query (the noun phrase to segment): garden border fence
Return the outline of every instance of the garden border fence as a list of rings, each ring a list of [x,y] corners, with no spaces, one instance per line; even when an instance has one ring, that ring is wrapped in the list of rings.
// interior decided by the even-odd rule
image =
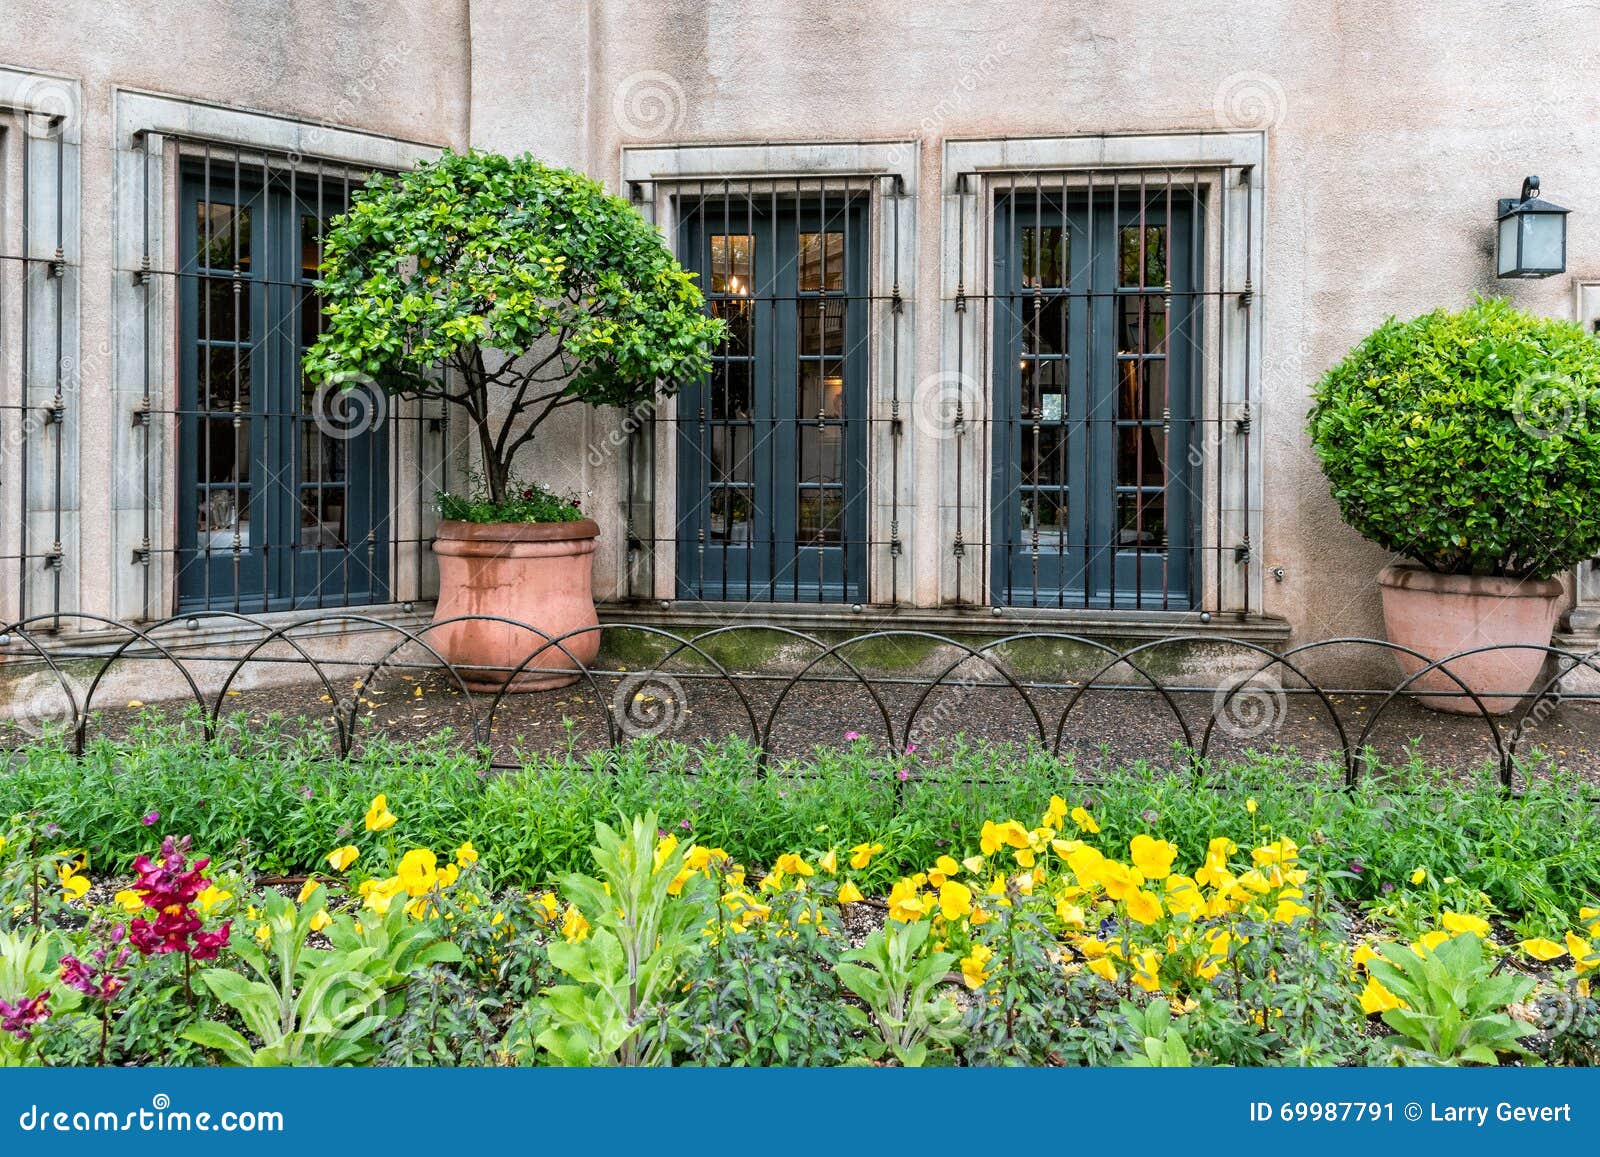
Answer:
[[[870,698],[889,753],[904,752],[932,695],[941,688],[1006,691],[1019,697],[1032,733],[1017,738],[1059,755],[1068,719],[1091,693],[1154,695],[1170,712],[1190,767],[1203,770],[1219,731],[1227,733],[1241,710],[1267,696],[1314,699],[1336,736],[1347,785],[1355,786],[1369,762],[1369,741],[1390,708],[1423,695],[1471,702],[1460,718],[1485,729],[1488,757],[1498,766],[1501,785],[1511,791],[1518,758],[1530,733],[1556,705],[1600,700],[1600,678],[1593,691],[1564,686],[1578,671],[1600,677],[1600,648],[1584,652],[1527,644],[1483,646],[1435,659],[1386,640],[1355,636],[1324,639],[1276,651],[1254,641],[1211,634],[1172,635],[1119,649],[1109,643],[1064,631],[1026,630],[979,642],[933,631],[889,628],[856,632],[832,642],[771,621],[751,621],[681,632],[650,624],[615,620],[553,636],[519,620],[487,615],[463,616],[414,628],[373,615],[342,610],[275,623],[244,613],[216,609],[138,625],[86,613],[48,613],[0,626],[0,677],[14,664],[49,672],[68,710],[63,719],[75,755],[83,755],[107,676],[118,663],[138,661],[170,665],[202,715],[207,738],[213,736],[245,667],[255,664],[303,664],[327,699],[341,757],[350,755],[365,701],[360,691],[394,670],[440,673],[465,700],[474,744],[487,745],[500,711],[514,694],[517,680],[537,674],[570,674],[603,704],[608,747],[654,731],[629,715],[643,688],[704,681],[726,684],[764,761],[773,754],[773,730],[791,693],[802,684],[858,684]],[[449,663],[427,636],[447,625],[473,620],[527,631],[534,643],[515,667],[465,667]],[[1414,661],[1418,668],[1389,687],[1328,686],[1308,674],[1308,659],[1333,648],[1370,648]],[[1160,649],[1185,645],[1227,648],[1259,658],[1257,667],[1210,683],[1163,681],[1149,670]],[[731,671],[707,646],[736,632],[760,632],[815,651],[793,671]],[[1007,650],[1030,642],[1081,647],[1105,657],[1091,676],[1077,680],[1021,678],[1004,663]],[[1506,650],[1542,652],[1545,666],[1529,690],[1473,689],[1450,666],[1455,661]],[[953,657],[937,674],[869,674],[850,658],[850,648],[891,639],[953,649]],[[585,664],[574,651],[575,640],[616,632],[635,632],[658,639],[665,655],[645,669]],[[295,634],[333,625],[392,633],[396,640],[376,657],[314,656]],[[205,624],[219,622],[260,632],[226,653],[183,640]],[[1381,700],[1358,729],[1339,704],[1350,696]],[[1210,695],[1213,705],[1200,726],[1178,706],[1178,697]],[[882,693],[891,687],[910,690],[916,698],[898,721]],[[208,693],[190,667],[221,664],[222,677]],[[1059,713],[1041,711],[1036,695],[1047,691],[1068,697]],[[770,704],[760,711],[748,689],[761,684],[778,687]],[[504,673],[496,690],[473,692],[489,672]],[[53,631],[65,619],[87,628],[66,639]],[[1509,713],[1495,713],[1489,701],[1512,698],[1521,705]],[[338,690],[354,668],[353,693]],[[617,693],[602,691],[602,679],[617,680]],[[693,661],[698,669],[673,668],[679,660]],[[1440,676],[1455,688],[1438,688]]]

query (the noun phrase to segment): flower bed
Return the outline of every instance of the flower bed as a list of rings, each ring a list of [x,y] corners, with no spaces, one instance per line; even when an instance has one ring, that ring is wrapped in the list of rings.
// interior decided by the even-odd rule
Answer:
[[[951,752],[909,784],[873,760],[728,779],[746,798],[707,792],[709,752],[688,775],[685,753],[653,748],[655,801],[618,827],[583,815],[581,835],[540,814],[544,768],[498,779],[413,758],[398,790],[354,796],[359,769],[328,769],[341,785],[332,793],[294,761],[265,772],[252,789],[264,800],[282,792],[305,804],[276,813],[289,839],[314,816],[323,839],[312,863],[265,845],[191,840],[171,830],[174,813],[242,808],[244,788],[190,775],[189,799],[154,795],[150,765],[125,750],[111,818],[86,806],[98,773],[50,788],[47,751],[8,773],[41,793],[0,844],[0,1057],[11,1063],[314,1064],[1108,1064],[1593,1063],[1600,1018],[1589,984],[1600,957],[1593,865],[1555,846],[1592,819],[1575,795],[1507,799],[1458,787],[1411,799],[1394,782],[1382,798],[1319,792],[1266,763],[1229,770],[1256,778],[1246,795],[1128,773],[1090,786],[1059,765],[1018,765],[1008,783],[941,787],[939,773],[967,772],[972,753]],[[581,858],[549,851],[540,877],[494,861],[521,846],[496,825],[495,791],[513,792],[536,845],[583,843]],[[128,880],[105,880],[88,836],[147,847]],[[619,766],[589,768],[596,810],[629,798]],[[753,857],[770,832],[734,827],[765,800],[786,843]],[[459,818],[439,801],[469,790],[455,773],[469,774],[479,806]],[[292,878],[261,873],[266,854],[302,869]],[[814,791],[822,814],[795,804]]]

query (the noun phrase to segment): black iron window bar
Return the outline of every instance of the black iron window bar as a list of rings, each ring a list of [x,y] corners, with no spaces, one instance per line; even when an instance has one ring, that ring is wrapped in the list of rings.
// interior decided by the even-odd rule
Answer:
[[[657,598],[657,567],[674,558],[673,597],[688,601],[893,605],[898,596],[903,542],[899,491],[907,431],[899,346],[906,299],[900,278],[901,178],[878,174],[834,174],[823,177],[691,178],[634,184],[629,195],[648,214],[658,203],[668,203],[679,260],[700,274],[708,312],[729,322],[729,338],[716,351],[708,380],[685,387],[671,407],[647,406],[626,416],[625,573],[619,594],[632,600]],[[677,526],[658,531],[663,488],[673,495]],[[662,476],[657,453],[668,444],[677,450],[678,478]],[[681,480],[687,470],[704,494],[686,494]],[[875,228],[892,256],[884,268]],[[887,475],[888,487],[873,485],[877,474]]]
[[[15,551],[0,553],[0,564],[16,569],[12,588],[19,613],[28,614],[40,604],[39,585],[46,591],[43,600],[57,626],[62,607],[65,441],[77,393],[68,389],[65,321],[66,279],[78,275],[78,265],[67,257],[65,139],[64,120],[19,111],[21,168],[16,227],[0,231],[0,236],[16,236],[17,249],[0,248],[0,286],[15,285],[20,319],[14,336],[4,332],[4,311],[0,308],[0,367],[6,363],[5,346],[14,346],[19,369],[16,395],[0,387],[0,470],[16,463]],[[41,214],[34,193],[34,175],[43,165],[54,169],[54,204]],[[38,496],[33,490],[36,480],[48,486],[49,537],[36,533]],[[50,345],[51,368],[42,375],[34,373],[40,340]],[[35,334],[39,303],[49,300],[50,334]]]
[[[295,230],[342,212],[371,172],[341,164],[259,151],[230,142],[141,135],[142,242],[139,268],[122,272],[144,289],[143,393],[130,418],[137,432],[144,495],[142,538],[132,561],[143,569],[142,620],[156,620],[178,606],[240,613],[385,603],[408,560],[416,599],[428,598],[426,514],[434,509],[434,492],[450,486],[448,408],[381,400],[384,443],[365,438],[364,461],[352,461],[317,424],[311,405],[328,406],[330,398],[312,396],[297,367],[277,365],[319,335],[324,323],[312,285],[323,254],[320,228],[297,239],[274,235],[274,214],[251,211],[271,194],[286,197]],[[191,389],[183,389],[176,365],[169,381],[158,382],[159,351],[172,337],[162,332],[155,297],[167,282],[198,359]],[[155,225],[167,202],[157,162],[164,147],[175,164],[176,184],[193,183],[198,213],[172,215],[173,228],[197,233],[188,244],[169,247],[170,267],[157,252]],[[250,499],[282,471],[292,471],[293,515],[286,530],[250,523]],[[156,472],[165,440],[168,463],[177,463],[183,434],[194,439],[194,476],[171,479],[177,517],[160,526],[150,498],[164,489]],[[172,577],[183,567],[198,568],[201,588],[183,595],[177,577],[166,590],[157,582],[161,557]],[[287,243],[294,246],[294,260],[251,270],[251,260]],[[274,373],[291,376],[294,386],[263,406],[258,396]],[[193,544],[185,545],[184,488],[195,491]],[[399,534],[400,501],[413,504],[415,535]],[[285,563],[285,581],[269,582],[275,562]],[[408,472],[396,469],[406,446],[414,457]],[[263,576],[258,591],[249,580],[253,571]],[[349,471],[364,466],[360,483]]]
[[[1259,306],[1251,199],[1231,211],[1228,190],[1251,185],[1252,165],[1199,168],[1072,170],[1005,174],[965,173],[956,178],[961,207],[956,293],[957,370],[963,380],[990,381],[990,404],[978,422],[956,405],[953,434],[979,438],[975,452],[956,456],[957,493],[990,479],[990,502],[976,528],[958,505],[951,552],[956,559],[956,601],[1032,608],[1250,613],[1251,515],[1261,507],[1251,459],[1251,421],[1260,408],[1248,355],[1229,365],[1230,335],[1248,353],[1253,311]],[[970,569],[960,561],[975,549],[989,568],[989,590],[974,590]],[[981,209],[974,259],[968,263],[968,206]],[[1241,229],[1244,238],[1242,271],[1229,268]],[[1223,462],[1239,463],[1239,476],[1228,477]],[[960,322],[977,313],[973,335]]]

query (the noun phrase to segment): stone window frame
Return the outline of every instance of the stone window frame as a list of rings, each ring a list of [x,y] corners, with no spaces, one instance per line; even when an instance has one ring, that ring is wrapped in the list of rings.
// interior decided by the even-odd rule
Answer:
[[[914,395],[915,289],[917,274],[917,216],[920,142],[914,139],[838,142],[698,143],[622,146],[619,167],[621,188],[670,242],[675,232],[674,185],[726,181],[740,190],[762,191],[797,179],[860,180],[868,183],[870,244],[868,295],[884,309],[896,286],[900,297],[897,341],[874,339],[868,358],[869,462],[867,599],[870,604],[909,603],[916,588],[914,531],[907,520],[917,515],[912,495],[917,441],[910,418]],[[638,434],[646,438],[659,483],[645,518],[655,550],[643,559],[617,558],[617,598],[646,597],[670,603],[676,595],[676,440],[672,437],[677,400],[668,398],[655,411],[664,419]],[[762,601],[751,608],[765,614],[816,611],[816,605]],[[589,413],[589,444],[617,437],[607,431],[613,417]],[[902,456],[898,493],[890,484],[890,471],[872,468],[898,451]],[[627,520],[632,508],[624,482],[614,496],[619,520]],[[901,431],[898,449],[889,431],[896,418]],[[893,414],[892,384],[898,384],[899,414]],[[729,601],[714,605],[730,612],[742,605]],[[881,324],[876,312],[867,323],[871,333]],[[898,228],[885,227],[893,215]]]
[[[0,66],[0,337],[0,424],[0,584],[0,621],[77,608],[80,573],[78,439],[83,381],[93,373],[81,357],[81,83],[68,75]],[[20,509],[25,471],[28,511]],[[29,367],[25,398],[23,350]]]
[[[177,383],[176,278],[150,272],[177,268],[177,183],[180,159],[206,147],[343,167],[400,170],[438,156],[444,147],[354,129],[136,89],[115,88],[112,95],[114,200],[111,221],[115,272],[111,297],[111,394],[115,418],[110,476],[110,551],[112,618],[131,621],[166,618],[177,606],[175,557],[169,547],[178,540],[176,457],[170,451],[175,434],[173,390]],[[421,541],[424,515],[400,499],[416,487],[432,492],[411,446],[397,446],[390,460],[396,538]],[[415,616],[414,603],[427,597],[416,581],[416,567],[406,565],[391,577],[390,604],[341,609]],[[338,610],[275,612],[256,616],[268,621],[337,614]],[[219,620],[207,630],[227,633],[227,621]],[[143,419],[148,390],[149,408],[159,417]]]
[[[1048,618],[1209,622],[1218,609],[1261,617],[1264,592],[1264,466],[1262,364],[1266,323],[1264,301],[1267,153],[1266,133],[1246,131],[1199,131],[1170,133],[1009,138],[951,138],[943,144],[942,199],[940,378],[957,386],[970,427],[985,431],[993,383],[991,346],[982,311],[965,307],[965,298],[990,292],[993,273],[993,190],[1028,173],[1172,169],[1185,174],[1250,167],[1251,181],[1215,189],[1212,211],[1226,214],[1229,224],[1225,253],[1216,229],[1206,231],[1206,291],[1220,260],[1226,290],[1249,285],[1253,302],[1247,314],[1227,304],[1207,318],[1201,484],[1204,506],[1197,531],[1201,591],[1220,591],[1219,606],[1187,611],[1134,610],[1054,611],[996,608],[998,614]],[[964,482],[955,501],[944,500],[939,512],[940,578],[946,601],[988,602],[990,551],[974,548],[991,540],[988,459],[981,435],[943,440],[939,493],[957,495],[956,477],[983,477],[981,487]],[[1213,438],[1208,431],[1230,429],[1248,413],[1251,419],[1241,436]],[[1222,366],[1212,357],[1220,327],[1225,327]],[[1221,504],[1215,502],[1217,472],[1224,482]]]

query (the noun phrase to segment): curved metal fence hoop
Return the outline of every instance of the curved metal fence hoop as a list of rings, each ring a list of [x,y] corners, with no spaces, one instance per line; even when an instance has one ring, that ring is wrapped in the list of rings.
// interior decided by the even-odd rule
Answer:
[[[431,623],[415,630],[393,623],[386,623],[385,629],[402,637],[360,674],[359,689],[367,689],[375,677],[401,649],[413,643],[423,648],[454,681],[463,695],[472,721],[474,744],[481,745],[487,741],[487,736],[480,728],[480,722],[470,689],[461,678],[457,669],[430,644],[422,640],[421,636],[441,624]],[[360,701],[359,694],[351,704],[347,721],[350,738],[353,746]],[[339,711],[338,700],[334,698],[335,713]]]
[[[934,632],[911,630],[888,629],[862,633],[830,645],[787,682],[770,709],[767,722],[768,737],[782,702],[794,685],[803,679],[816,664],[835,655],[844,648],[879,639],[894,638],[918,638],[954,647],[989,664],[1018,694],[1034,719],[1041,743],[1045,742],[1044,724],[1034,704],[1020,684],[1007,672],[979,653],[976,648]],[[895,754],[896,743],[891,725],[889,729],[889,754]]]
[[[1102,644],[1092,644],[1098,648],[1115,656],[1113,660],[1099,669],[1073,691],[1057,722],[1054,752],[1058,756],[1067,718],[1098,680],[1124,662],[1162,697],[1178,722],[1186,747],[1192,752],[1194,748],[1192,732],[1169,691],[1156,679],[1141,667],[1131,661],[1131,656],[1165,643],[1184,641],[1185,637],[1175,637],[1171,639],[1151,640],[1122,653]]]
[[[114,623],[115,628],[128,633],[131,637],[106,656],[85,693],[82,726],[86,729],[93,698],[103,680],[114,664],[122,658],[125,652],[137,642],[141,642],[155,650],[182,675],[201,714],[203,731],[208,739],[214,738],[214,727],[208,716],[204,695],[185,664],[162,643],[130,624]],[[81,733],[78,740],[79,755],[84,745],[84,738]]]
[[[230,669],[217,694],[212,713],[213,728],[220,717],[221,707],[232,684],[242,670],[263,649],[275,641],[285,642],[312,668],[327,693],[332,706],[340,757],[347,757],[350,753],[350,736],[338,707],[338,693],[318,660],[307,652],[288,632],[298,628],[334,621],[364,623],[375,626],[389,626],[382,619],[357,612],[337,611],[324,617],[285,623],[273,628],[249,616],[220,612],[224,616],[248,622],[269,632],[255,643]]]
[[[690,642],[697,645],[703,641],[720,635],[748,631],[780,634],[800,641],[820,651],[819,660],[826,652],[829,646],[816,637],[786,626],[742,623],[721,626],[700,632],[692,636]],[[886,741],[891,749],[895,743],[891,716],[881,697],[868,679],[846,655],[834,654],[835,660],[844,666],[865,689],[876,707],[885,727]],[[758,722],[754,707],[736,686],[737,675],[730,675],[750,716],[753,738],[764,754],[768,736]]]
[[[759,723],[752,704],[738,684],[737,677],[722,664],[698,645],[698,636],[688,640],[672,631],[649,624],[603,622],[593,626],[578,628],[561,636],[561,640],[591,631],[603,633],[608,630],[635,631],[669,639],[678,644],[676,648],[648,670],[627,673],[633,675],[665,675],[670,678],[670,673],[662,670],[661,663],[669,662],[685,649],[690,649],[713,667],[718,678],[727,685],[739,699],[751,728],[752,742],[759,744]],[[609,722],[615,719],[615,703],[607,705],[606,714]],[[614,728],[608,731],[614,747],[617,742]],[[716,629],[705,634],[715,634],[733,627]],[[597,689],[596,694],[604,702]]]
[[[1250,641],[1229,639],[1222,642],[1264,655],[1269,660],[1243,679],[1237,681],[1225,694],[1221,703],[1215,705],[1208,719],[1198,755],[1202,760],[1208,756],[1210,743],[1219,717],[1234,697],[1249,683],[1280,664],[1303,682],[1320,700],[1338,736],[1345,765],[1347,785],[1353,785],[1357,774],[1357,757],[1351,747],[1348,734],[1333,702],[1318,682],[1310,678],[1298,664],[1292,661],[1302,648],[1296,648],[1280,653]]]
[[[24,624],[49,618],[53,622],[58,618],[53,614],[43,614],[0,627],[0,635],[16,637],[30,647],[51,670],[61,691],[66,698],[73,715],[74,756],[81,756],[83,752],[81,740],[82,714],[69,680],[51,655],[35,641]]]
[[[1559,658],[1571,658],[1575,660],[1571,666],[1549,678],[1529,700],[1532,705],[1519,721],[1511,736],[1507,746],[1508,755],[1514,766],[1518,745],[1524,736],[1527,724],[1539,704],[1564,679],[1580,668],[1587,668],[1600,675],[1600,665],[1594,661],[1600,656],[1600,646],[1581,656],[1575,651],[1552,648]]]
[[[587,681],[598,702],[604,703],[604,697],[589,666],[577,658],[562,641],[578,632],[569,632],[559,637],[555,637],[522,621],[501,616],[479,615],[463,615],[429,624],[428,630],[464,621],[491,621],[524,629],[543,640],[518,664],[508,672],[495,693],[486,716],[485,742],[492,733],[495,715],[516,679],[527,670],[532,661],[554,646],[572,662],[574,671]],[[607,712],[608,745],[615,746],[615,732]]]

